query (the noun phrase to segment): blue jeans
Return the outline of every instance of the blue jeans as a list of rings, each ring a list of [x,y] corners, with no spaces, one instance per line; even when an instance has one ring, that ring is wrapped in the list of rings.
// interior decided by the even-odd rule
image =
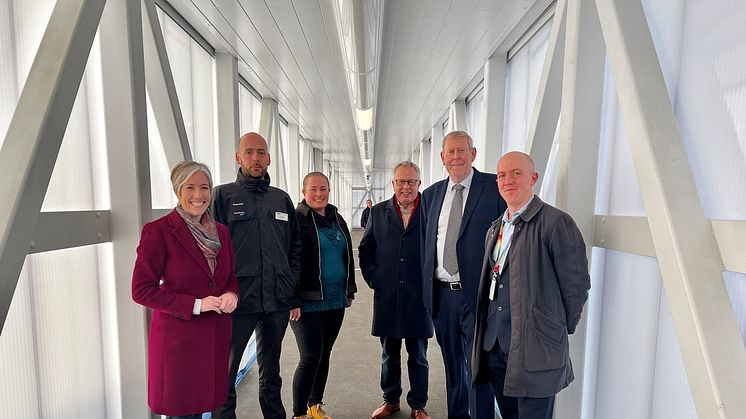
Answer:
[[[408,355],[407,366],[410,384],[410,390],[407,394],[407,403],[413,409],[425,408],[428,398],[428,383],[429,365],[426,357],[427,347],[427,339],[404,339]],[[381,337],[382,353],[381,385],[384,401],[391,403],[398,404],[402,393],[401,372],[401,354],[402,338]]]

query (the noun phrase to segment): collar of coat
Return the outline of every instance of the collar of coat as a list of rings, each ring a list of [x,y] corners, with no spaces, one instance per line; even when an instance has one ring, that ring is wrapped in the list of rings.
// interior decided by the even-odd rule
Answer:
[[[522,222],[526,223],[531,221],[538,213],[545,203],[536,195],[534,195],[531,201],[524,211],[519,214],[518,217]],[[503,217],[502,214],[491,224],[496,225],[502,222]]]
[[[304,199],[298,203],[296,207],[296,211],[298,211],[303,217],[307,217],[311,216],[311,211],[313,211]],[[334,205],[327,203],[325,208],[325,212],[327,215],[332,214],[336,216],[337,209]]]

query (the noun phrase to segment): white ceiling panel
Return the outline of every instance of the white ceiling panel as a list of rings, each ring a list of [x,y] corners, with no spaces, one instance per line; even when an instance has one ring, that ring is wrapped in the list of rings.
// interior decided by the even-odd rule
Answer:
[[[448,14],[450,8],[453,7],[455,2],[452,0],[432,0],[428,2],[428,3],[424,13],[423,12],[423,17],[445,18]]]
[[[169,0],[217,50],[226,50],[238,56],[240,73],[262,94],[277,99],[284,118],[299,123],[302,131],[324,150],[326,157],[356,185],[362,183],[362,164],[334,15],[334,0]],[[395,162],[407,157],[454,100],[468,94],[465,90],[474,86],[486,60],[494,53],[503,49],[518,37],[529,19],[551,4],[552,0],[385,0],[374,131],[373,168],[382,170],[373,173],[386,173]]]

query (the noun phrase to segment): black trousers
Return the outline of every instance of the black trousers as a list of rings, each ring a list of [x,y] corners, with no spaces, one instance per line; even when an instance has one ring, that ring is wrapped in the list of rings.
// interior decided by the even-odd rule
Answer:
[[[244,315],[234,315],[232,319],[232,333],[230,355],[229,384],[227,400],[222,407],[211,414],[214,419],[235,419],[236,397],[235,382],[242,356],[251,336],[256,328],[257,352],[257,360],[259,376],[259,402],[263,417],[267,419],[285,419],[286,413],[281,398],[280,358],[283,338],[289,321],[289,311],[279,311],[270,313],[260,313]]]
[[[427,339],[405,339],[389,337],[381,337],[382,353],[381,385],[384,400],[390,403],[399,404],[402,392],[401,373],[401,354],[402,340],[404,340],[408,355],[407,366],[410,384],[410,390],[407,394],[407,403],[413,409],[423,408],[427,405],[428,395],[429,364],[426,357],[427,349]]]
[[[166,419],[200,419],[202,418],[202,414],[195,414],[193,415],[171,416],[166,416]]]
[[[438,310],[434,319],[434,324],[437,341],[441,348],[446,374],[446,390],[449,419],[494,419],[495,415],[494,402],[491,385],[485,384],[471,387],[471,350],[474,339],[475,315],[466,304],[463,291],[444,288],[437,288],[432,291],[439,293],[439,301]]]
[[[299,320],[290,324],[295,335],[300,357],[293,379],[293,408],[294,416],[301,416],[306,414],[308,407],[322,402],[329,371],[329,365],[332,348],[339,334],[345,314],[345,308],[340,309],[314,312],[302,312]]]
[[[508,356],[496,344],[494,348],[487,353],[487,366],[489,370],[490,377],[498,406],[503,419],[551,419],[553,415],[554,396],[541,398],[521,397],[511,397],[503,395],[506,368]]]

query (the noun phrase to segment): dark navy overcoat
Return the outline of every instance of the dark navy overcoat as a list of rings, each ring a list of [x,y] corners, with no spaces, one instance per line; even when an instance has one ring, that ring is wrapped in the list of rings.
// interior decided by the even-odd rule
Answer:
[[[422,295],[422,277],[420,255],[420,229],[422,225],[420,205],[416,208],[406,229],[404,227],[396,207],[395,199],[393,197],[372,207],[364,235],[359,246],[359,264],[365,281],[374,291],[374,301],[372,335],[399,338],[429,338],[433,336],[433,324],[425,308]]]

